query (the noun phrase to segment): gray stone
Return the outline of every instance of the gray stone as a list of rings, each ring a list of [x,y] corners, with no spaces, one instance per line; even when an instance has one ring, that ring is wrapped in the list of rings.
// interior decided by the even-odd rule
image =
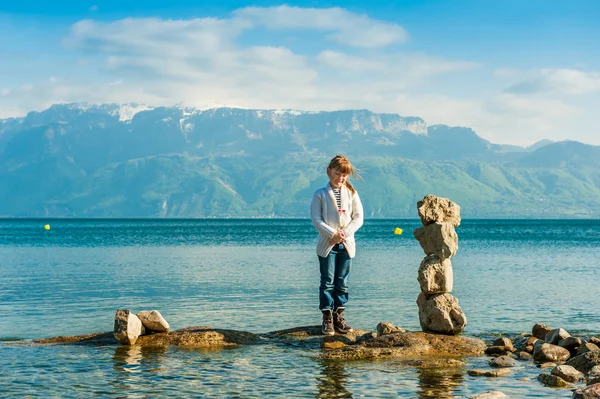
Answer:
[[[547,333],[553,330],[552,328],[546,326],[546,325],[539,323],[538,323],[533,326],[532,331],[532,336],[537,338],[540,339],[544,340]]]
[[[570,355],[569,351],[563,348],[556,345],[552,345],[547,343],[538,344],[536,343],[533,354],[534,360],[538,362],[563,362],[569,359]]]
[[[511,353],[515,350],[513,347],[499,346],[491,346],[487,348],[486,349],[485,353],[488,355],[507,355]]]
[[[501,368],[518,366],[518,362],[511,357],[509,356],[499,356],[499,357],[492,359],[488,364],[492,367],[496,367]]]
[[[156,309],[151,311],[141,311],[137,313],[137,317],[139,318],[146,329],[157,332],[168,332],[170,329],[170,325]]]
[[[501,399],[508,398],[508,396],[502,392],[500,391],[488,391],[486,392],[477,394],[477,395],[470,397],[470,399]]]
[[[561,328],[557,329],[555,329],[547,333],[544,339],[544,341],[548,343],[553,345],[557,345],[559,341],[571,337],[571,336],[568,332]]]
[[[389,322],[379,322],[376,328],[377,330],[377,336],[381,336],[389,334],[396,333],[405,332],[406,330],[396,326]]]
[[[416,239],[418,240],[426,255],[436,254],[441,261],[455,255],[458,249],[458,237],[451,223],[434,223],[432,224],[415,229],[413,233]]]
[[[467,375],[474,376],[497,377],[500,377],[508,375],[512,372],[509,368],[499,368],[497,369],[489,370],[477,369],[469,370]]]
[[[554,368],[551,372],[551,374],[559,377],[568,382],[575,383],[581,381],[584,377],[583,373],[580,372],[571,366],[565,365],[559,365]]]
[[[531,354],[524,351],[520,351],[522,352],[519,352],[518,357],[521,360],[529,360],[533,358],[533,356]]]
[[[453,274],[452,265],[450,259],[444,259],[442,262],[438,256],[433,254],[425,257],[421,263],[418,272],[418,280],[422,293],[430,295],[433,294],[439,294],[452,292],[453,286]]]
[[[596,345],[592,343],[588,342],[583,342],[577,351],[577,355],[580,355],[588,352],[600,350],[600,348]]]
[[[113,334],[118,343],[122,345],[133,345],[141,335],[145,334],[145,329],[139,318],[128,310],[124,309],[120,309],[116,311],[115,317]]]
[[[573,394],[572,399],[595,399],[600,398],[600,383],[596,383],[598,384],[589,385],[585,387],[577,389]]]
[[[570,387],[571,385],[560,377],[553,375],[544,374],[541,374],[536,378],[546,386],[553,387]]]
[[[419,318],[422,329],[425,331],[454,335],[461,334],[467,324],[467,318],[458,304],[458,300],[449,293],[434,295],[429,296],[421,293],[417,299],[417,303],[419,310]]]
[[[566,364],[572,366],[579,371],[585,374],[589,373],[594,367],[600,365],[600,350],[598,351],[593,351],[584,353],[576,356],[568,360]]]
[[[460,214],[460,206],[446,198],[443,198],[432,195],[427,195],[422,200],[417,202],[418,213],[423,225],[428,225],[434,223],[441,223],[448,222],[452,223],[454,227],[458,227],[461,221]]]
[[[558,346],[560,346],[566,349],[570,352],[572,356],[576,356],[578,348],[581,346],[582,342],[583,341],[579,338],[575,337],[570,337],[561,340],[558,342]]]

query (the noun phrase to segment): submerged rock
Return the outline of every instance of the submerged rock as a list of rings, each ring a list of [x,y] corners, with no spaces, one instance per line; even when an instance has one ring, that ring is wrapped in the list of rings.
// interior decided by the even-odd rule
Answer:
[[[496,377],[500,377],[505,376],[511,374],[511,370],[508,368],[498,368],[496,369],[489,370],[477,369],[469,370],[467,374],[470,376],[475,376]]]
[[[325,359],[353,360],[386,358],[405,359],[435,357],[458,358],[470,356],[482,356],[486,346],[484,341],[478,339],[458,336],[452,336],[419,332],[406,332],[385,335],[374,339],[327,352],[319,356]]]
[[[537,379],[546,386],[553,387],[568,387],[573,386],[564,380],[560,377],[555,375],[541,374],[539,375],[538,375]]]
[[[471,396],[470,399],[501,399],[508,398],[508,396],[502,392],[500,391],[486,391],[488,392],[478,394],[474,396]]]

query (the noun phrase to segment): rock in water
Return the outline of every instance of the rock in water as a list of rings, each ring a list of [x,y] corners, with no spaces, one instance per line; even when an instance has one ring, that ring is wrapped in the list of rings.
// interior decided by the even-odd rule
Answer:
[[[122,345],[134,345],[138,338],[145,333],[145,329],[140,319],[136,315],[125,309],[118,309],[115,315],[114,329],[113,331],[116,341]]]
[[[460,206],[446,198],[443,198],[432,195],[427,195],[422,200],[417,202],[418,213],[423,225],[428,225],[434,223],[450,222],[454,227],[458,227],[461,221],[460,214]]]
[[[151,311],[141,311],[137,313],[137,317],[139,318],[146,329],[157,332],[168,332],[170,329],[170,325],[156,309]]]
[[[440,260],[452,257],[457,253],[458,247],[458,237],[451,223],[434,223],[429,225],[418,228],[413,231],[414,237],[418,240],[426,255],[436,254]]]
[[[426,295],[421,293],[417,299],[417,303],[419,310],[419,317],[421,326],[424,331],[436,332],[444,334],[455,335],[462,333],[467,324],[466,316],[458,304],[458,300],[449,293],[434,295]]]
[[[452,265],[450,259],[445,259],[442,261],[435,255],[429,255],[423,259],[418,271],[418,280],[421,288],[421,292],[428,295],[446,293],[452,292],[453,286],[453,274]]]

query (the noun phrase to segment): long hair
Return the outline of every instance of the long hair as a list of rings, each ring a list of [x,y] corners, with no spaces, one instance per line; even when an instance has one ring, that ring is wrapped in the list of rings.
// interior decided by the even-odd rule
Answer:
[[[339,154],[332,158],[329,164],[328,169],[335,169],[341,173],[346,174],[355,178],[360,179],[360,176],[356,168],[353,166],[348,158]],[[356,191],[348,179],[345,182],[345,186],[354,194]]]

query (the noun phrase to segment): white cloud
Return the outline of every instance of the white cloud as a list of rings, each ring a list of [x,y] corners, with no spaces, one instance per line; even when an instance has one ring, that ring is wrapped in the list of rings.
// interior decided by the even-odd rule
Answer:
[[[541,69],[531,73],[527,78],[510,87],[507,91],[511,93],[522,94],[553,94],[576,95],[591,93],[596,91],[600,91],[600,73],[594,72],[587,72],[571,69]]]
[[[569,69],[540,69],[532,72],[500,67],[486,70],[483,65],[467,60],[454,60],[427,53],[401,51],[384,46],[406,40],[406,34],[401,27],[341,9],[305,9],[284,6],[267,8],[245,8],[234,12],[230,18],[204,18],[184,20],[165,20],[157,18],[127,19],[109,22],[86,20],[75,23],[64,42],[79,59],[68,65],[83,73],[71,75],[58,70],[45,70],[39,76],[53,76],[48,80],[7,85],[0,93],[0,114],[4,117],[43,109],[57,102],[133,102],[151,105],[169,105],[178,103],[219,104],[252,108],[289,108],[313,110],[363,109],[423,117],[430,124],[440,123],[471,127],[491,142],[526,144],[545,138],[560,140],[569,132],[578,132],[580,140],[600,144],[592,128],[600,123],[595,109],[600,102],[599,73]],[[297,48],[283,46],[272,38],[285,30],[292,31],[300,44]],[[586,94],[589,106],[574,103],[575,94]],[[259,35],[261,45],[249,44],[247,33],[252,31],[252,36]],[[348,48],[330,45],[323,38],[353,46]],[[355,34],[369,40],[371,48],[363,47]],[[391,36],[380,35],[382,28],[390,28]],[[476,84],[471,75],[483,76]]]
[[[251,20],[254,24],[274,30],[315,30],[327,32],[327,38],[337,43],[349,46],[364,47],[384,47],[396,43],[404,43],[408,37],[406,31],[399,25],[384,21],[374,20],[365,15],[353,13],[341,8],[331,8],[325,9],[292,7],[284,5],[282,6],[265,8],[251,7],[240,9],[234,12],[235,17]]]

